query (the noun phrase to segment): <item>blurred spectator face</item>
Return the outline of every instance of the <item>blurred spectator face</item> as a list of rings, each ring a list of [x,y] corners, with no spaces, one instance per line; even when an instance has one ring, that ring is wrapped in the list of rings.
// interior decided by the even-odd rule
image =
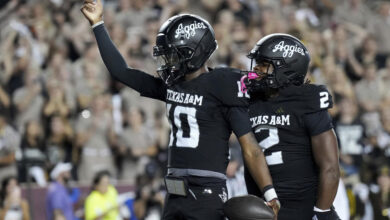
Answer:
[[[33,86],[39,84],[38,70],[33,68],[29,68],[27,74],[25,76],[25,86],[28,87]]]
[[[336,41],[345,41],[347,37],[347,33],[344,26],[339,24],[339,25],[336,26],[334,30],[334,35],[333,35]]]
[[[222,10],[222,11],[218,13],[217,23],[218,23],[228,26],[226,27],[231,27],[234,22],[234,16],[232,12],[228,10]]]
[[[57,26],[61,26],[65,23],[66,17],[65,19],[65,14],[61,12],[57,12],[59,11],[55,12],[53,16],[54,16],[54,20]]]
[[[281,5],[287,6],[285,5],[291,5],[292,4],[292,0],[281,0]]]
[[[377,50],[377,44],[374,38],[372,37],[368,37],[364,40],[363,45],[363,50],[368,53],[375,53]]]
[[[143,124],[143,120],[140,110],[136,108],[131,108],[129,112],[128,121],[131,126],[136,127]]]
[[[369,64],[365,69],[364,76],[366,80],[375,80],[377,76],[377,68],[375,64]]]
[[[145,2],[148,2],[144,0],[134,0],[130,2],[134,3],[133,4],[133,8],[139,10],[144,8]]]
[[[236,20],[234,23],[232,33],[233,39],[234,41],[239,43],[247,41],[248,35],[247,29],[243,21],[241,20]]]
[[[131,5],[130,6],[131,1],[127,0],[120,0],[119,3],[119,7],[121,11],[125,11],[130,9]]]
[[[65,61],[64,57],[62,53],[57,51],[52,57],[50,63],[50,67],[57,69],[61,69],[65,66],[62,65],[66,62]]]
[[[385,18],[390,16],[390,4],[386,2],[382,3],[380,7],[379,12],[381,16],[385,17]]]
[[[32,137],[37,137],[41,135],[42,134],[42,130],[40,124],[36,121],[30,121],[27,126],[26,131],[27,136]]]
[[[96,187],[96,190],[103,194],[107,193],[108,187],[110,183],[109,180],[110,182],[109,176],[105,175],[101,177]]]
[[[361,0],[349,0],[350,4],[353,8],[357,7],[361,4]]]
[[[11,192],[12,192],[18,187],[18,183],[16,179],[17,178],[13,178],[11,179],[10,179],[6,187],[6,192],[8,196]]]
[[[98,95],[94,97],[92,103],[92,109],[94,113],[98,114],[102,113],[105,109],[106,105],[106,97],[103,95]]]
[[[358,109],[357,103],[352,100],[352,99],[346,97],[342,99],[339,104],[340,110],[340,114],[343,115],[354,115],[354,117],[357,113]]]
[[[241,10],[242,8],[242,6],[239,0],[227,0],[227,2],[229,9],[233,11],[233,12],[237,12]]]
[[[91,46],[89,47],[88,47],[84,55],[82,56],[87,60],[95,60],[100,57],[99,56],[98,48],[95,46]]]

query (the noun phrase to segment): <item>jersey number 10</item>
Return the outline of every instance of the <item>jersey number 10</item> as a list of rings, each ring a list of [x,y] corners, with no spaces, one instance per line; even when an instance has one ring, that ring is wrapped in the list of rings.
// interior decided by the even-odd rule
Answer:
[[[178,106],[174,107],[173,112],[173,117],[169,115],[171,111],[172,104],[167,104],[167,110],[168,118],[171,120],[170,127],[171,130],[170,135],[169,147],[173,146],[176,139],[176,145],[174,146],[181,147],[196,148],[199,143],[199,126],[197,122],[196,115],[196,108],[192,107],[188,107]],[[175,126],[175,129],[172,127]]]

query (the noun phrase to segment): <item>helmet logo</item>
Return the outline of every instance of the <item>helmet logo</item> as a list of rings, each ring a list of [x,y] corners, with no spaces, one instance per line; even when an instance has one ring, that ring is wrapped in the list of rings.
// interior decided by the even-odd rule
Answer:
[[[283,51],[283,57],[292,57],[294,53],[298,53],[302,55],[303,56],[305,56],[305,52],[304,49],[296,45],[290,45],[286,44],[286,46],[284,41],[280,41],[277,45],[275,45],[273,50],[272,51],[272,52]]]
[[[194,21],[193,23],[183,26],[183,23],[180,23],[177,28],[175,32],[175,38],[177,38],[184,37],[188,39],[191,37],[195,36],[197,28],[198,29],[205,29],[207,28],[205,24],[202,22],[198,22]]]

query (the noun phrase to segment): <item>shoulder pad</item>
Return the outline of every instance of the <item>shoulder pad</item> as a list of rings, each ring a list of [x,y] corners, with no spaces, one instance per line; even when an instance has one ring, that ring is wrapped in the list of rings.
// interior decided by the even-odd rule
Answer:
[[[235,106],[239,106],[248,105],[248,101],[249,95],[246,93],[242,93],[240,88],[241,84],[240,85],[240,80],[242,76],[240,70],[232,68],[218,68],[208,73],[210,78],[208,78],[210,85],[212,89],[211,90],[214,96],[218,98],[224,105]]]
[[[333,107],[333,103],[332,96],[324,85],[309,84],[305,84],[301,86],[289,86],[288,88],[281,90],[282,95],[293,101],[299,102],[301,107],[304,108],[304,112],[308,113],[312,113],[317,112],[322,110],[326,110]]]

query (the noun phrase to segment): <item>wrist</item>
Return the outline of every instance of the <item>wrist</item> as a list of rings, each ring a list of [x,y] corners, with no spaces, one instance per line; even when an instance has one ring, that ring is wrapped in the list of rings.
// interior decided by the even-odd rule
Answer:
[[[102,18],[100,19],[99,19],[95,21],[91,21],[90,23],[92,27],[93,28],[105,22],[103,20]]]
[[[263,188],[263,194],[266,201],[268,202],[274,199],[278,199],[276,192],[273,186],[271,185],[269,185]]]
[[[314,206],[313,210],[316,212],[327,212],[331,210],[329,209],[321,209],[315,206]]]

